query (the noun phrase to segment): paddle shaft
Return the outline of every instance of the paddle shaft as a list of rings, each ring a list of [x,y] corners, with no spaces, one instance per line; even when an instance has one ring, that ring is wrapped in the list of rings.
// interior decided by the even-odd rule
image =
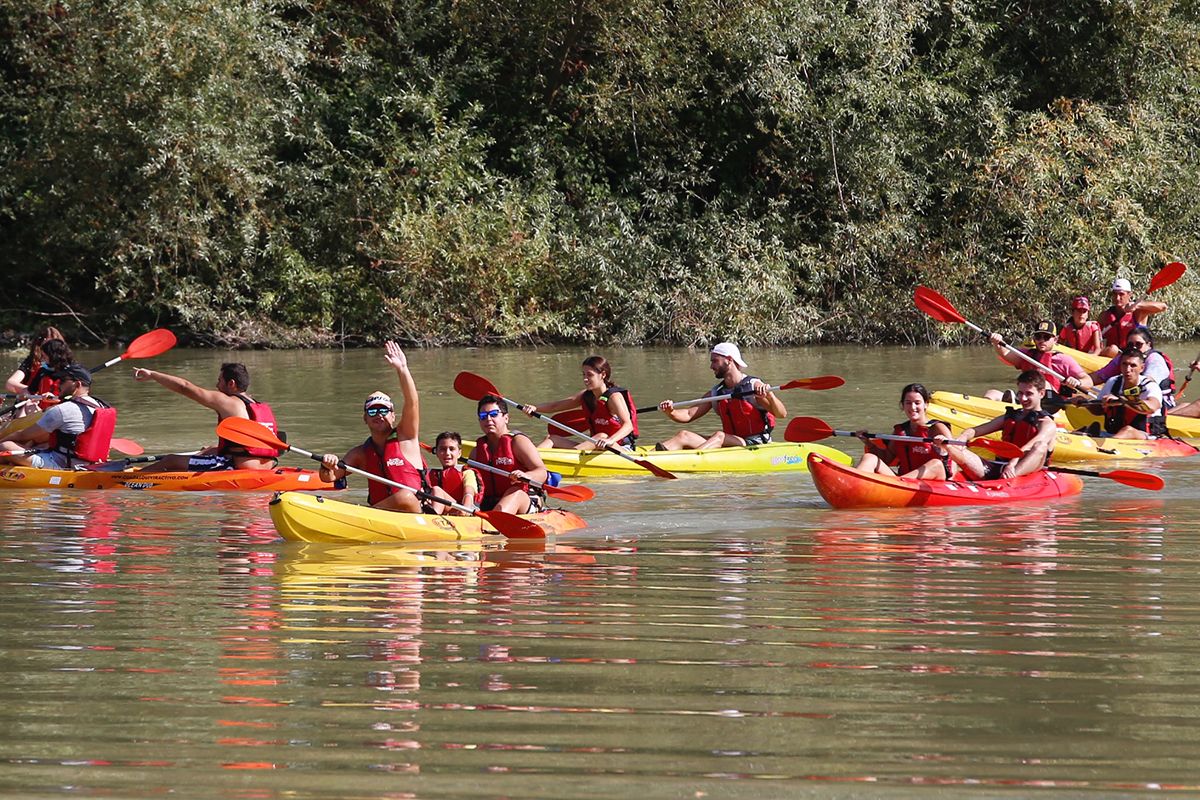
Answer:
[[[757,393],[751,392],[732,392],[724,394],[716,395],[708,397],[678,402],[672,404],[673,409],[683,409],[720,401],[730,399],[754,396]],[[659,406],[649,406],[636,409],[638,413],[648,413],[658,410]],[[783,386],[773,386],[767,385],[766,391],[778,391],[784,388]]]
[[[485,470],[492,473],[511,477],[511,472],[491,465],[468,458],[459,459],[474,468]],[[521,478],[521,480],[539,491],[545,491],[547,487],[543,482],[537,481],[530,478]]]
[[[865,433],[866,437],[872,439],[877,439],[889,441],[912,442],[934,442],[934,437],[923,437],[893,434],[883,434]],[[836,436],[857,437],[856,433],[852,431],[838,430],[833,430],[830,435]],[[972,442],[961,440],[947,440],[943,444],[953,445],[970,446],[974,446]]]

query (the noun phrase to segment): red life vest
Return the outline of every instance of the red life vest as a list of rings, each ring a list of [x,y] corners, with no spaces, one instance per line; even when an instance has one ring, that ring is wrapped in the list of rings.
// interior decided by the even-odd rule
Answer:
[[[1105,345],[1112,345],[1124,350],[1128,336],[1138,326],[1133,312],[1127,312],[1113,306],[1105,310],[1098,318]]]
[[[93,463],[104,461],[108,459],[117,417],[117,410],[98,398],[90,396],[83,398],[73,398],[66,402],[74,403],[92,412],[92,418],[86,429],[78,434],[69,434],[62,431],[52,431],[49,441],[49,448],[77,460]]]
[[[386,441],[382,450],[378,449],[373,440],[369,438],[364,442],[365,462],[364,469],[374,475],[382,477],[416,490],[427,489],[424,479],[425,465],[422,459],[419,466],[408,461],[401,451],[400,443],[394,433]],[[368,481],[368,504],[374,506],[398,491],[398,488],[376,481]]]
[[[254,401],[243,394],[234,395],[246,406],[248,418],[263,425],[276,436],[280,435],[274,414],[269,404]],[[279,457],[280,451],[276,449],[263,447],[254,447],[248,448],[225,439],[220,439],[218,452],[223,455],[240,456],[247,456],[256,458],[275,459]]]
[[[469,472],[475,475],[478,489],[469,499],[470,503],[478,506],[482,500],[484,492],[482,479],[478,471],[468,466],[446,469],[441,468],[429,470],[427,474],[429,485],[435,487],[440,486],[456,501],[460,503],[468,502],[465,498],[465,490],[464,475]]]
[[[1078,350],[1085,351],[1092,340],[1094,333],[1100,330],[1100,324],[1095,320],[1087,320],[1081,328],[1075,326],[1074,320],[1070,320],[1061,329],[1058,336],[1059,341],[1066,346]]]
[[[1040,421],[1045,418],[1053,418],[1053,415],[1043,410],[1031,411],[1026,412],[1018,408],[1010,408],[1006,411],[1002,431],[1002,439],[1022,447],[1038,434]],[[1048,466],[1053,448],[1052,444],[1048,450],[1043,464]],[[1002,458],[997,461],[1009,461]]]
[[[35,367],[27,382],[27,391],[29,395],[51,393],[57,395],[59,392],[59,386],[60,380],[50,377],[50,371],[47,364],[43,363]]]
[[[1048,352],[1040,352],[1035,349],[1031,350],[1027,349],[1022,351],[1026,355],[1031,359],[1057,372],[1052,363],[1054,353],[1052,351]],[[1042,374],[1046,382],[1048,389],[1056,392],[1060,390],[1062,384],[1061,380],[1048,372],[1039,370]],[[1023,361],[1013,366],[1017,369],[1022,370],[1028,369],[1028,363]],[[1068,374],[1063,377],[1070,377]]]
[[[520,468],[516,460],[512,443],[515,436],[526,436],[517,430],[501,436],[494,452],[485,435],[476,440],[476,447],[471,456],[473,460],[510,472]],[[499,499],[512,484],[506,476],[484,471],[480,476],[483,492],[481,505]]]
[[[733,393],[734,397],[716,402],[717,411],[722,421],[722,428],[725,433],[745,438],[769,432],[774,429],[775,419],[772,414],[753,403],[754,393],[752,383],[756,378],[747,376],[731,389],[722,382],[715,385],[710,391],[710,396]]]
[[[948,456],[944,456],[938,453],[937,449],[932,442],[901,442],[897,441],[893,443],[897,457],[892,465],[898,467],[901,474],[908,472],[931,460],[940,460],[948,467]],[[931,425],[935,422],[931,420],[928,425],[911,427],[911,421],[907,421],[897,424],[893,427],[893,433],[899,435],[921,437],[932,437],[935,433]],[[951,474],[947,468],[947,475]]]
[[[608,386],[598,400],[590,391],[583,392],[583,406],[588,415],[589,431],[593,436],[599,433],[604,433],[610,436],[618,431],[621,426],[620,418],[609,407],[607,398],[614,394],[620,394],[625,401],[632,426],[632,432],[623,439],[619,444],[632,447],[638,435],[637,413],[628,390],[618,386]]]

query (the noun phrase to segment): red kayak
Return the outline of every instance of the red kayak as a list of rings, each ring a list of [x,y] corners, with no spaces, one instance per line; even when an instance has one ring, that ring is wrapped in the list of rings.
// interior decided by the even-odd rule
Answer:
[[[864,473],[813,453],[808,458],[809,470],[815,485],[822,497],[834,508],[861,508],[947,506],[1040,501],[1080,494],[1083,482],[1078,476],[1045,470],[1012,479],[973,481],[958,478],[946,481],[918,480],[878,474]]]

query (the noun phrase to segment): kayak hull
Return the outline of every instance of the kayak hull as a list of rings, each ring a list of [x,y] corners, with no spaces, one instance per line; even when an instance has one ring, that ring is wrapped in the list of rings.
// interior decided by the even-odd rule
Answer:
[[[1008,480],[982,481],[938,481],[909,479],[886,475],[863,473],[815,454],[809,457],[809,470],[817,490],[829,505],[837,509],[934,507],[1001,504],[1052,500],[1077,495],[1082,491],[1082,480],[1077,476],[1046,470]]]
[[[1175,439],[1129,440],[1087,436],[1073,433],[1075,428],[1069,416],[1073,409],[1058,412],[1054,417],[1061,429],[1057,435],[1051,464],[1122,460],[1141,460],[1149,458],[1172,458],[1193,456],[1200,452],[1190,444]],[[944,420],[957,433],[988,421],[1013,405],[974,396],[940,391],[933,394],[928,410],[930,418]],[[1000,434],[993,434],[988,438],[998,438]]]
[[[656,451],[651,448],[639,447],[631,454],[633,458],[648,461],[656,466],[676,474],[699,473],[754,473],[807,471],[807,455],[817,453],[831,460],[847,464],[852,463],[852,458],[839,450],[825,445],[804,443],[773,442],[768,444],[748,447],[734,447],[705,450]],[[644,467],[606,451],[563,449],[553,448],[538,451],[548,469],[570,478],[613,476],[644,476],[650,474]],[[474,443],[463,442],[463,449],[468,455]]]
[[[316,471],[291,468],[278,468],[271,470],[224,470],[204,472],[162,472],[63,470],[40,469],[17,466],[0,468],[0,488],[47,488],[77,490],[193,491],[255,491],[332,490],[334,485],[320,480]]]
[[[269,505],[270,514],[277,531],[284,540],[317,543],[358,543],[475,541],[498,536],[497,530],[484,520],[474,516],[441,516],[434,514],[415,514],[382,510],[334,500],[322,496],[287,492],[276,495]],[[573,513],[561,510],[551,510],[521,517],[536,523],[543,528],[548,536],[587,527],[586,522]]]

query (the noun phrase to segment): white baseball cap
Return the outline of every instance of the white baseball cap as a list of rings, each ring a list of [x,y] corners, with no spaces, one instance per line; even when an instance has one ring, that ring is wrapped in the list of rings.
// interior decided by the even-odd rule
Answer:
[[[394,411],[394,405],[389,395],[381,391],[376,391],[369,395],[364,404],[364,410],[374,407],[380,406],[385,407],[391,411]]]
[[[1132,288],[1129,279],[1119,278],[1113,281],[1110,291],[1116,291],[1131,292]]]
[[[749,365],[742,359],[739,348],[735,344],[728,342],[722,342],[713,347],[711,351],[714,354],[730,358],[741,368],[745,368]]]

